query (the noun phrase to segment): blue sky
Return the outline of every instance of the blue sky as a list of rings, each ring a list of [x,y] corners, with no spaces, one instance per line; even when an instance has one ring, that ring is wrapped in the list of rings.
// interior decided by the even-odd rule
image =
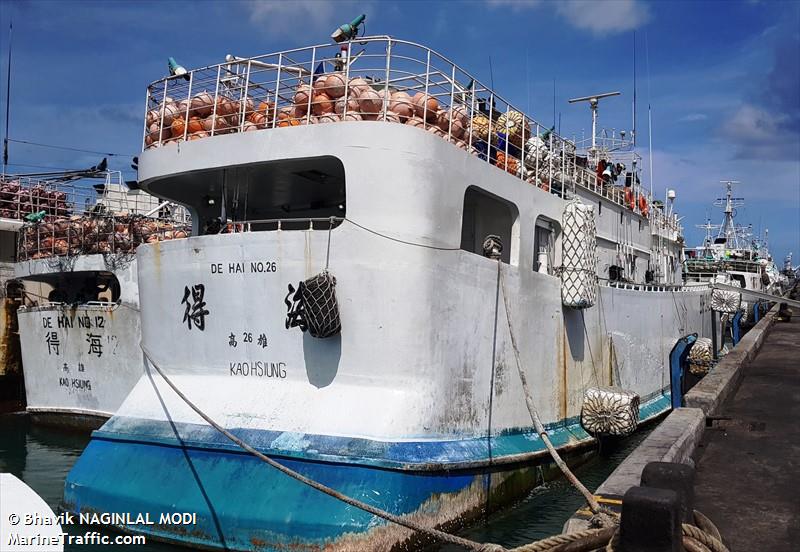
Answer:
[[[666,187],[676,189],[689,244],[700,242],[704,231],[694,228],[709,215],[717,223],[721,213],[710,203],[721,194],[720,179],[741,180],[738,194],[747,198],[747,205],[739,210],[739,222],[770,230],[770,245],[778,263],[791,250],[800,263],[800,2],[738,1],[691,2],[496,0],[465,2],[382,2],[374,1],[212,2],[44,2],[0,0],[2,100],[4,106],[9,17],[14,19],[10,138],[132,155],[138,153],[146,86],[166,73],[166,57],[174,56],[188,68],[220,62],[227,53],[246,56],[324,42],[334,27],[364,11],[368,34],[386,34],[430,45],[487,84],[493,78],[498,93],[546,124],[553,120],[553,81],[564,136],[580,135],[591,127],[587,106],[566,104],[568,98],[617,89],[624,94],[601,104],[601,127],[631,128],[634,30],[637,53],[639,146],[647,159],[647,105],[652,105],[654,184],[662,197]],[[11,143],[11,169],[18,172],[38,170],[22,164],[55,167],[83,167],[95,164],[100,156]],[[111,167],[129,171],[130,157],[110,157]]]

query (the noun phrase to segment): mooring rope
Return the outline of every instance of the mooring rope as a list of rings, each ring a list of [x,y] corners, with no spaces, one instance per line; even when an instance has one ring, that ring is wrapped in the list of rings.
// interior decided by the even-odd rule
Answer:
[[[346,495],[299,473],[270,458],[246,443],[216,422],[186,396],[169,378],[153,360],[144,343],[140,343],[144,356],[169,386],[190,408],[215,429],[244,450],[288,476],[321,492],[369,513],[415,531],[424,533],[438,540],[451,543],[478,552],[502,552],[506,549],[496,544],[484,544],[450,534],[412,521],[402,516],[396,515]]]
[[[454,544],[475,552],[588,552],[604,548],[608,552],[616,551],[620,541],[619,515],[600,506],[594,497],[572,472],[560,456],[550,440],[535,407],[525,373],[522,369],[519,351],[511,320],[503,272],[498,258],[498,268],[505,312],[516,363],[525,396],[526,405],[537,432],[545,444],[552,458],[565,476],[585,498],[597,521],[601,522],[605,527],[557,535],[508,550],[500,545],[489,543],[480,543],[414,522],[402,516],[396,515],[351,497],[299,473],[270,458],[245,442],[217,423],[185,395],[160,368],[153,360],[144,343],[140,343],[145,358],[183,402],[211,426],[241,448],[282,473],[298,481],[347,504],[411,530],[425,534],[437,540]],[[697,526],[682,524],[683,546],[690,552],[730,552],[721,541],[720,533],[710,520],[699,512],[694,511],[694,519]]]
[[[577,478],[560,456],[551,441],[541,421],[533,400],[526,376],[521,364],[519,351],[511,320],[508,300],[505,285],[505,279],[501,269],[500,276],[500,281],[507,322],[518,373],[522,384],[526,405],[535,428],[545,445],[552,458],[564,475],[570,482],[585,498],[589,507],[593,514],[606,514],[610,516],[616,516],[600,506],[594,496]],[[498,263],[502,262],[498,259]]]

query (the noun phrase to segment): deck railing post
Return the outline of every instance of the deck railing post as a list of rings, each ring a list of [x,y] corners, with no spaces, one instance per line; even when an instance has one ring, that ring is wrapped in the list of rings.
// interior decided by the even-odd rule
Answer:
[[[159,128],[159,132],[158,137],[159,145],[163,145],[162,143],[163,129],[163,124],[166,106],[168,79],[164,79],[164,87],[162,97],[160,115]]]
[[[389,92],[390,75],[391,67],[390,69],[392,50],[392,42],[390,38],[387,44],[386,53],[385,76],[385,90],[384,99],[382,103],[382,119],[385,123],[387,114],[390,99],[390,90]]]
[[[535,170],[535,176],[534,174],[535,184],[537,187],[541,187],[539,179],[539,168],[541,152],[540,143],[540,127],[538,121],[536,124],[536,135],[537,139],[536,144]]]
[[[148,115],[150,112],[150,102],[152,95],[152,87],[148,85],[147,90],[145,104],[144,134],[142,138],[142,152],[147,146],[146,139],[150,132],[149,124],[147,123]]]
[[[347,49],[347,54],[345,66],[345,86],[344,103],[343,112],[341,115],[343,120],[348,113],[349,107],[349,93],[350,71],[350,59],[352,46],[352,42],[348,42]]]
[[[217,65],[217,75],[215,83],[214,102],[212,112],[212,121],[211,136],[214,136],[216,131],[217,116],[217,112],[219,100],[219,87],[221,76],[221,65]]]
[[[494,94],[492,90],[490,94],[488,116],[488,122],[487,143],[487,152],[486,157],[487,163],[491,164],[492,150],[493,117],[492,117],[494,109]]]
[[[251,60],[248,58],[245,79],[245,83],[242,100],[241,99],[240,120],[239,131],[242,132],[247,118],[247,109],[249,98],[249,88],[251,68]],[[254,103],[253,107],[255,111],[256,107]]]
[[[186,142],[188,135],[188,128],[192,103],[192,90],[194,71],[189,72],[189,82],[187,95],[186,112],[184,120],[184,130],[182,138]]]
[[[455,65],[452,65],[451,70],[451,87],[449,108],[450,112],[448,119],[448,141],[452,141],[452,129],[454,113],[454,103],[455,83],[456,79],[455,72]]]
[[[312,101],[314,94],[314,67],[316,60],[316,46],[312,50],[312,56],[311,60],[309,82],[308,99],[306,112],[306,125],[310,124],[310,118],[312,114]],[[301,78],[302,77],[298,76],[298,82],[299,80],[298,89],[302,82]],[[323,92],[327,92],[326,88]]]
[[[275,96],[275,100],[274,105],[273,112],[272,129],[277,125],[277,117],[278,107],[280,96],[279,97],[282,63],[282,58],[283,54],[281,52],[279,55],[277,73],[276,77]]]
[[[428,96],[429,89],[430,69],[430,60],[431,54],[429,49],[426,49],[427,54],[426,57],[426,70],[425,81],[424,94],[423,117],[423,128],[427,129]]]

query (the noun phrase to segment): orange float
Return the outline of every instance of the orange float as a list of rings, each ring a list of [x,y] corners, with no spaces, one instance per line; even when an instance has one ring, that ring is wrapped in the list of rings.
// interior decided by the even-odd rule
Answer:
[[[439,103],[437,99],[433,97],[428,97],[424,92],[417,92],[412,100],[416,117],[423,118],[425,114],[430,122],[435,122],[437,118],[439,109]]]
[[[176,118],[172,121],[171,128],[171,133],[172,137],[177,138],[182,138],[184,134],[186,127],[184,120],[181,118]]]
[[[647,198],[643,195],[642,194],[639,198],[639,209],[641,213],[644,217],[647,217],[649,212]]]
[[[329,96],[325,92],[320,92],[314,96],[312,104],[312,111],[314,115],[318,116],[334,112],[334,105]]]
[[[507,156],[504,152],[498,152],[496,156],[496,166],[512,174],[516,175],[519,165],[517,159],[511,156]]]
[[[625,187],[625,192],[624,199],[625,203],[631,210],[635,210],[635,201],[633,192],[631,187]]]
[[[200,132],[204,130],[203,126],[202,121],[199,117],[192,117],[189,121],[188,128],[188,132],[191,134],[198,132]]]

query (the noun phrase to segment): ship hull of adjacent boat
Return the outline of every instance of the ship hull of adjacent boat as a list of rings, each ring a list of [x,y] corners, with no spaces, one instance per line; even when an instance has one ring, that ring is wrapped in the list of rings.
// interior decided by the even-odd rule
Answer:
[[[142,374],[142,356],[139,344],[141,333],[135,260],[130,260],[125,267],[108,267],[100,254],[72,259],[69,267],[55,266],[55,261],[22,262],[17,265],[17,275],[28,289],[29,296],[40,306],[26,306],[17,311],[23,363],[27,410],[36,421],[49,424],[86,427],[98,427],[115,413]],[[113,274],[124,290],[118,303],[97,301],[73,305],[48,301],[44,295],[66,282],[62,275],[79,274],[91,275],[99,272]]]

